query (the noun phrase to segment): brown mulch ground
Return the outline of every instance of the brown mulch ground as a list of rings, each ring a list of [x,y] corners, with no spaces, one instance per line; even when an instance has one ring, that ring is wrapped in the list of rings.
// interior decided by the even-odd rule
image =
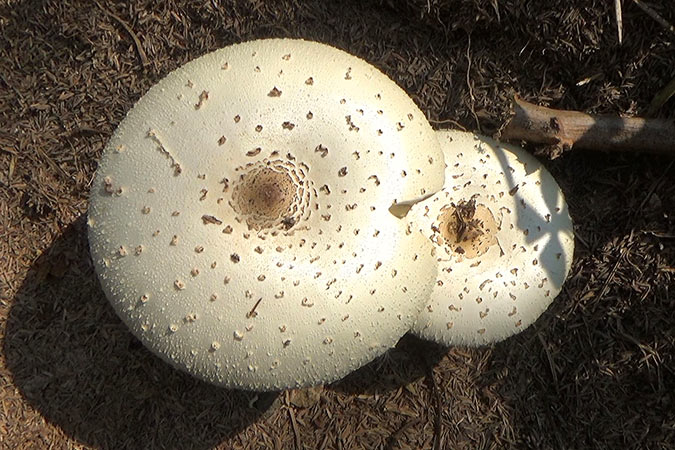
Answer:
[[[634,115],[644,113],[656,92],[675,76],[675,38],[629,1],[624,1],[624,45],[617,45],[612,2],[603,0],[537,1],[347,0],[343,1],[181,0],[166,1],[0,0],[0,387],[0,448],[225,448],[430,448],[520,448],[675,449],[675,169],[673,159],[645,155],[572,152],[547,164],[566,194],[578,236],[574,266],[563,291],[546,314],[528,331],[490,348],[443,350],[406,337],[396,350],[335,385],[308,392],[261,395],[213,388],[172,369],[143,348],[116,317],[100,290],[89,258],[84,220],[90,183],[105,142],[131,105],[157,80],[186,61],[228,44],[257,37],[302,37],[332,44],[373,62],[408,91],[435,126],[462,127],[492,134],[506,118],[511,92],[552,107]],[[670,22],[675,24],[675,10],[668,0],[650,2]],[[673,99],[659,110],[659,116],[675,118]]]

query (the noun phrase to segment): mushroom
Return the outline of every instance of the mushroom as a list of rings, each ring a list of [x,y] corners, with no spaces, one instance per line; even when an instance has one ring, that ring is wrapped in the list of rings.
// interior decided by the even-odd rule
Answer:
[[[412,203],[440,189],[444,183],[443,156],[435,134],[416,105],[394,82],[363,60],[326,45],[302,40],[270,39],[237,44],[200,57],[169,74],[142,97],[119,126],[104,150],[92,189],[88,218],[91,253],[103,290],[119,316],[144,345],[171,364],[199,378],[227,387],[264,391],[328,383],[338,379],[388,350],[412,327],[435,278],[435,265],[428,242],[390,212],[391,205]]]
[[[422,231],[434,246],[438,269],[438,275],[432,294],[412,329],[414,335],[446,345],[478,346],[497,342],[523,330],[538,318],[558,294],[570,270],[574,243],[573,228],[564,197],[552,175],[533,157],[521,148],[500,143],[486,137],[458,131],[437,131],[446,159],[446,183],[443,189],[427,199],[414,205],[407,216],[413,227]]]

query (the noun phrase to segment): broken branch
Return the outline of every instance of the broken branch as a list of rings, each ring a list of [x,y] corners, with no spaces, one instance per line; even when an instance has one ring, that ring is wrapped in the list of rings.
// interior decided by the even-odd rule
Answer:
[[[624,117],[609,115],[592,115],[576,111],[558,110],[535,105],[516,97],[514,99],[514,114],[503,130],[501,140],[524,140],[531,143],[544,145],[542,152],[552,159],[575,147],[588,150],[645,152],[675,156],[675,120],[671,119]]]

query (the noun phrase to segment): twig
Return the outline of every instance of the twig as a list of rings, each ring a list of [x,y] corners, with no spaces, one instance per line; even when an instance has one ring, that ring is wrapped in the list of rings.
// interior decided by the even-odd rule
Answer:
[[[618,40],[619,44],[622,44],[623,33],[622,10],[621,0],[615,0],[615,13],[616,21],[618,36]]]
[[[435,405],[434,430],[434,437],[433,450],[439,450],[443,448],[442,443],[442,403],[439,390],[435,380],[432,367],[426,355],[422,355],[423,361],[425,367],[426,377],[431,386],[431,395],[433,396]]]
[[[646,13],[656,21],[667,30],[673,34],[675,34],[675,26],[672,25],[660,15],[653,9],[645,4],[640,0],[633,0],[634,3]]]
[[[514,99],[514,114],[503,130],[501,138],[505,140],[525,140],[535,144],[545,144],[543,152],[553,159],[574,147],[582,149],[610,151],[631,151],[661,154],[675,157],[675,121],[671,119],[643,118],[634,117],[628,118],[606,115],[591,115],[576,111],[563,111],[535,105],[516,97]]]
[[[73,177],[65,172],[49,155],[43,151],[40,147],[36,146],[35,150],[42,159],[46,161],[53,171],[57,172],[60,175],[66,180],[75,181]]]
[[[417,425],[421,422],[421,418],[411,418],[404,422],[404,423],[400,428],[390,435],[384,447],[385,450],[393,450],[396,446],[398,440],[403,434],[407,430],[412,427]]]
[[[604,297],[608,290],[610,282],[614,279],[619,266],[622,261],[624,256],[627,251],[627,247],[622,247],[619,252],[619,255],[609,274],[603,283],[602,287],[599,294],[597,298],[598,301]],[[632,232],[629,238],[629,241],[632,240]]]
[[[466,53],[467,63],[466,78],[466,82],[471,102],[470,103],[470,110],[476,122],[477,127],[480,131],[480,122],[474,108],[475,102],[475,98],[473,92],[473,88],[471,83],[470,74],[472,62],[471,59],[471,35],[469,32],[468,37],[468,41]]]
[[[128,24],[122,19],[118,16],[111,12],[107,10],[96,0],[93,0],[96,4],[104,13],[112,18],[120,24],[125,30],[129,34],[133,41],[140,60],[143,67],[146,67],[149,63],[147,56],[144,51],[141,43],[137,36]]]
[[[650,116],[654,115],[669,99],[675,95],[675,77],[670,82],[655,95],[651,103],[647,114]]]
[[[294,441],[295,449],[300,450],[301,447],[299,434],[298,431],[297,421],[295,415],[294,410],[290,402],[290,395],[289,391],[286,391],[285,396],[285,400],[287,405],[287,409],[291,424],[292,429],[294,434]]]
[[[657,180],[653,182],[650,188],[642,201],[639,206],[634,212],[635,216],[642,214],[642,212],[645,206],[650,199],[652,195],[663,181],[675,162],[673,159],[667,166],[662,174]]]
[[[465,127],[458,122],[452,119],[445,119],[441,120],[429,119],[429,123],[430,123],[435,126],[441,126],[449,124],[453,125],[459,129],[463,131],[467,131],[466,127]]]
[[[550,352],[549,348],[544,338],[541,333],[537,331],[537,335],[546,355],[551,373],[553,378],[554,387],[556,392],[560,392],[559,387],[557,371],[557,367]]]
[[[262,300],[262,297],[260,297],[256,302],[252,309],[246,314],[247,319],[248,318],[255,317],[257,316],[256,310]]]

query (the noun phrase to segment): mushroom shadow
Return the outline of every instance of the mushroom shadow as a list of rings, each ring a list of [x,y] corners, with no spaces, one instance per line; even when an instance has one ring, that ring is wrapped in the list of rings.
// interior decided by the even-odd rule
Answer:
[[[195,379],[171,367],[149,352],[126,328],[107,301],[98,283],[89,254],[85,218],[81,217],[67,228],[34,263],[12,302],[7,322],[3,348],[7,364],[13,376],[13,380],[27,401],[49,421],[60,426],[65,433],[83,443],[99,448],[184,448],[207,449],[234,435],[255,421],[273,403],[276,393],[261,394],[220,388]]]
[[[351,395],[367,394],[372,395],[384,394],[395,390],[427,376],[431,370],[447,354],[448,348],[418,338],[410,334],[406,334],[400,340],[396,346],[366,365],[353,372],[344,378],[328,386],[327,389]]]

